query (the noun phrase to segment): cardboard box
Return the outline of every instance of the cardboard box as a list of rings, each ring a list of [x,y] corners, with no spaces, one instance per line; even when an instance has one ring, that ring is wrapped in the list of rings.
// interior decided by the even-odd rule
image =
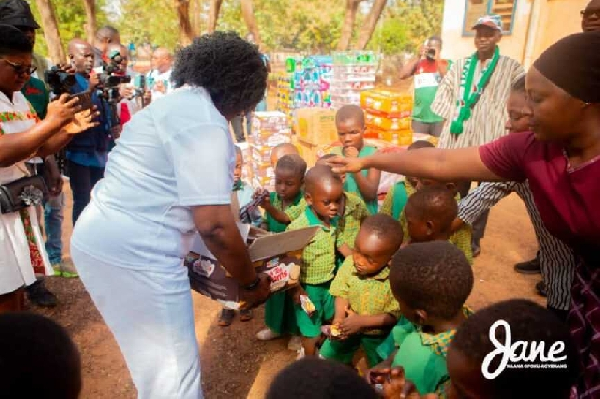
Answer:
[[[320,108],[301,108],[296,110],[295,127],[298,137],[304,142],[317,145],[326,144],[337,140],[337,131],[335,123],[335,110]]]
[[[272,280],[270,291],[275,292],[291,288],[299,284],[301,261],[300,251],[312,240],[320,227],[311,227],[277,234],[273,234],[245,225],[239,224],[240,231],[244,239],[249,243],[248,250],[257,272],[269,274]],[[240,286],[219,263],[203,242],[199,235],[196,235],[191,251],[185,259],[184,264],[188,269],[188,274],[192,289],[231,308],[239,308],[240,302]]]
[[[391,131],[403,131],[411,129],[411,123],[412,119],[410,117],[404,118],[389,118],[376,115],[369,112],[365,112],[365,123],[368,128],[370,128]]]
[[[412,110],[412,105],[413,101],[411,97],[400,92],[376,89],[376,90],[363,91],[360,95],[360,104],[363,109],[373,114],[383,116],[389,118],[399,118],[410,117]]]

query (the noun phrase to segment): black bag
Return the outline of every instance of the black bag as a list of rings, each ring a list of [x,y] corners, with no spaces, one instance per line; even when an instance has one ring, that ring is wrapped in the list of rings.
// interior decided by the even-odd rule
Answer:
[[[33,176],[31,177],[24,177],[10,183],[0,185],[0,214],[11,213],[19,211],[30,206],[34,206],[41,205],[44,199],[48,194],[48,190],[45,182],[43,176]]]

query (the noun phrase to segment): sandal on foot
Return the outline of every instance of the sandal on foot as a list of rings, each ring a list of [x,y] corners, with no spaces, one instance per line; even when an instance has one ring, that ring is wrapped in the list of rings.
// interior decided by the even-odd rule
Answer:
[[[220,314],[218,320],[218,325],[224,327],[230,326],[235,316],[235,311],[230,309],[223,309]]]
[[[240,310],[240,321],[243,322],[247,322],[253,319],[253,314],[252,310],[248,309],[244,309],[246,310]]]

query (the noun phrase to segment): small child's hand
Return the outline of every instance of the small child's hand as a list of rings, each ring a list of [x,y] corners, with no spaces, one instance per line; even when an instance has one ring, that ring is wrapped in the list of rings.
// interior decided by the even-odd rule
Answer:
[[[356,158],[359,156],[359,152],[357,148],[353,147],[348,147],[344,148],[344,155],[347,157],[352,158]]]
[[[264,208],[269,206],[270,204],[270,196],[267,190],[260,188],[254,192],[253,197],[254,200],[261,198],[262,198],[261,202],[259,204],[260,207]]]
[[[308,295],[304,289],[299,285],[298,286],[289,290],[288,292],[292,297],[294,303],[298,305],[301,305],[301,301],[300,296],[303,295],[309,296]]]
[[[349,336],[357,334],[361,331],[363,327],[362,322],[362,318],[358,315],[353,312],[348,312],[348,316],[340,323],[340,327],[343,336]]]
[[[405,378],[405,373],[403,367],[397,367],[386,370],[381,370],[389,372],[386,377],[377,382],[382,385],[383,395],[384,399],[438,399],[437,395],[433,394],[429,394],[422,397],[413,383]]]

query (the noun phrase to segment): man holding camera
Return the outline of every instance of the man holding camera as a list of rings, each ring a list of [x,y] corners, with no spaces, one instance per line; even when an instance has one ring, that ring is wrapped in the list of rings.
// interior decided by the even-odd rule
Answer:
[[[412,130],[416,133],[425,133],[436,137],[440,136],[444,123],[444,119],[435,114],[431,109],[431,105],[434,100],[439,84],[448,71],[450,65],[449,61],[440,59],[442,44],[441,38],[437,37],[430,37],[426,42],[421,49],[420,56],[406,63],[402,69],[399,76],[401,80],[407,79],[414,76],[414,102],[412,120]]]
[[[68,161],[68,167],[71,187],[73,194],[73,224],[75,224],[79,216],[90,200],[90,194],[93,187],[103,176],[108,154],[109,144],[111,138],[111,117],[109,104],[98,95],[99,75],[93,71],[94,63],[94,50],[90,44],[81,39],[73,39],[69,44],[68,49],[70,64],[75,70],[75,83],[70,90],[70,94],[74,94],[91,91],[91,103],[96,106],[101,115],[98,120],[99,125],[88,130],[76,136],[66,148],[66,157]]]

